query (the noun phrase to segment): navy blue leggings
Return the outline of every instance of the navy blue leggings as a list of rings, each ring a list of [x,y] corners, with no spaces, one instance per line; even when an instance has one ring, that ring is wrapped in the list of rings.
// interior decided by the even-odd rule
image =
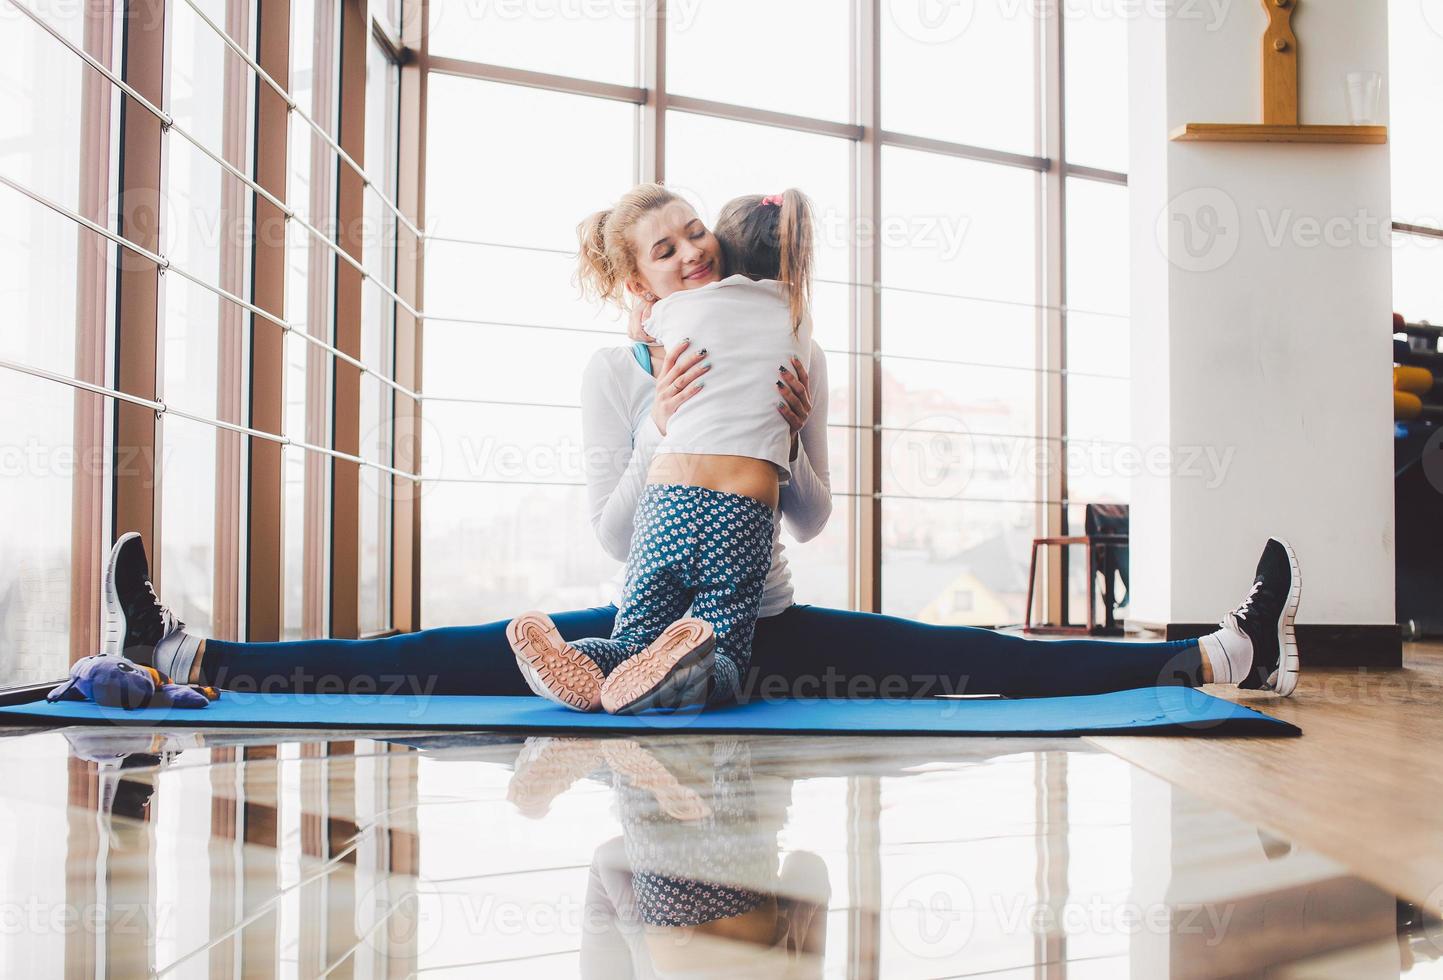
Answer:
[[[752,645],[752,661],[741,685],[739,698],[913,697],[943,694],[1000,694],[1014,696],[1079,695],[1161,685],[1199,686],[1203,659],[1195,640],[1141,643],[1100,640],[1040,640],[971,627],[930,625],[896,617],[794,604],[777,615],[758,619]],[[201,667],[204,683],[236,690],[371,694],[529,695],[505,636],[504,620],[476,626],[440,628],[368,640],[321,639],[274,643],[234,643],[208,639]],[[616,608],[608,605],[552,615],[560,633],[567,639],[611,636]]]

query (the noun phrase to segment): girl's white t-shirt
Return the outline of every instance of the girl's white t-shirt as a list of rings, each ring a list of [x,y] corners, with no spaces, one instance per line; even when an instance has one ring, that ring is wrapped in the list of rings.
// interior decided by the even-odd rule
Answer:
[[[604,552],[623,564],[629,553],[636,511],[654,452],[663,438],[651,416],[656,379],[637,362],[630,347],[615,346],[596,350],[584,370],[581,396],[585,473],[591,522]],[[758,614],[762,618],[780,613],[794,600],[791,572],[780,533],[784,525],[795,542],[811,541],[824,530],[832,511],[828,451],[828,365],[824,354],[813,339],[809,355],[808,389],[813,410],[800,432],[797,458],[790,461],[791,479],[781,488],[779,509],[774,513],[773,556]],[[624,568],[618,568],[608,587],[613,602],[619,602],[624,582]],[[774,367],[751,382],[766,390],[776,376]],[[712,397],[709,386],[691,400],[698,401]],[[717,347],[717,354],[729,356],[734,344]]]
[[[787,420],[779,413],[780,391],[757,382],[777,375],[778,366],[790,366],[794,356],[810,371],[811,323],[807,317],[794,332],[788,304],[788,287],[783,283],[734,275],[699,288],[676,292],[657,302],[644,329],[670,352],[689,339],[688,353],[707,348],[710,368],[702,377],[706,398],[692,397],[675,410],[656,452],[746,456],[774,463],[783,482],[789,480],[791,435]]]

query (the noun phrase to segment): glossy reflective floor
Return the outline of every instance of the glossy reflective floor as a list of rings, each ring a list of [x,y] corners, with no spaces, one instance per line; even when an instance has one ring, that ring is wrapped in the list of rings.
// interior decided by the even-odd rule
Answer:
[[[818,977],[1443,977],[1443,929],[1338,864],[1256,828],[1081,740],[666,737],[637,741],[455,736],[308,740],[293,733],[215,733],[157,736],[77,729],[1,736],[0,976],[159,976]]]

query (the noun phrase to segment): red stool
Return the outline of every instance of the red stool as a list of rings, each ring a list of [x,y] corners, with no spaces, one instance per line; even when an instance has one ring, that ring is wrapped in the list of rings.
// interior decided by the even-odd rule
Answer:
[[[1060,536],[1036,538],[1032,541],[1024,632],[1044,635],[1094,636],[1122,634],[1114,617],[1112,597],[1112,576],[1108,576],[1103,589],[1104,623],[1100,628],[1096,622],[1095,610],[1097,590],[1095,584],[1098,554],[1101,549],[1128,547],[1128,534],[1093,534],[1077,536]],[[1064,588],[1062,595],[1062,625],[1035,624],[1032,619],[1039,549],[1048,546],[1070,547],[1077,545],[1085,546],[1087,553],[1087,579],[1088,597],[1087,622],[1085,626],[1068,624],[1069,589]]]

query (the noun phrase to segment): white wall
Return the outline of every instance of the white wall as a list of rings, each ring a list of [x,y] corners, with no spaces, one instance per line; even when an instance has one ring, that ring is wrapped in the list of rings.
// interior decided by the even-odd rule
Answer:
[[[1260,122],[1260,39],[1267,17],[1257,0],[1221,0],[1216,4],[1172,4],[1173,16],[1141,15],[1130,26],[1133,431],[1146,460],[1172,457],[1165,473],[1151,466],[1135,481],[1133,503],[1134,618],[1147,623],[1215,621],[1245,594],[1260,547],[1270,533],[1287,537],[1299,553],[1305,586],[1301,622],[1380,625],[1395,622],[1391,426],[1391,275],[1388,147],[1168,142],[1167,133],[1185,122]],[[1301,123],[1347,123],[1343,75],[1351,70],[1387,70],[1387,4],[1370,0],[1306,0],[1293,20],[1300,46]]]

